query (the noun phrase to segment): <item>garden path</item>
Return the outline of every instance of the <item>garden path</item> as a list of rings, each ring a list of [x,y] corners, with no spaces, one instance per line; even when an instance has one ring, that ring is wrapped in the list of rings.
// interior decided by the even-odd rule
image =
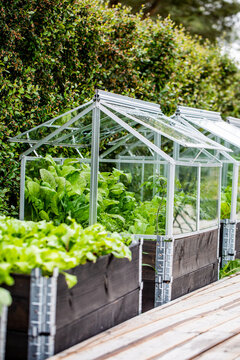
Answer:
[[[196,359],[200,360],[233,359],[240,359],[240,273],[211,284],[162,306],[147,312],[85,341],[49,359],[54,360],[103,360],[107,359],[122,360],[153,360]]]

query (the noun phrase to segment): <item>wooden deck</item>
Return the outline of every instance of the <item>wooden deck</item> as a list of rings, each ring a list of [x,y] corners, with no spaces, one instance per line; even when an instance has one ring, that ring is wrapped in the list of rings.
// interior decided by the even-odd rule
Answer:
[[[165,360],[186,359],[217,360],[240,359],[240,273],[214,283],[165,305],[145,313],[83,342],[49,359],[54,360],[88,360],[92,359],[99,360],[111,359],[118,360],[144,360],[148,359],[154,360],[158,359]]]

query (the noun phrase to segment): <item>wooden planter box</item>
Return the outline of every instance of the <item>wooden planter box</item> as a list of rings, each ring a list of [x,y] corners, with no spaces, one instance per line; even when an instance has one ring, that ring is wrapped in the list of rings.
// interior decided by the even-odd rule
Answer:
[[[131,246],[132,256],[131,262],[126,259],[118,259],[110,255],[99,258],[96,263],[89,263],[77,267],[67,272],[78,276],[78,283],[72,289],[68,289],[63,275],[59,275],[56,280],[56,300],[52,306],[51,311],[52,316],[56,311],[56,316],[48,333],[40,330],[36,336],[37,328],[34,324],[34,316],[40,315],[31,302],[30,289],[33,283],[33,276],[15,275],[15,285],[9,288],[14,302],[9,306],[6,351],[6,360],[44,359],[88,338],[139,314],[141,310],[141,245],[139,241],[137,244]],[[41,357],[37,355],[38,352],[46,354]],[[46,344],[42,347],[41,342],[43,338]]]
[[[151,266],[143,266],[143,312],[151,309],[155,306],[160,305],[204,286],[218,280],[218,253],[219,229],[213,230],[185,237],[174,239],[170,241],[161,236],[159,242],[150,240],[144,240],[143,247],[143,264],[147,264]],[[160,252],[158,248],[160,242]]]

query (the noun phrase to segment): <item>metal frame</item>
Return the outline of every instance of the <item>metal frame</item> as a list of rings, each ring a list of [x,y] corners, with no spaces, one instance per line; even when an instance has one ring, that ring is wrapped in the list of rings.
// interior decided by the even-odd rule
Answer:
[[[136,244],[139,244],[139,312],[138,310],[139,316],[142,312],[142,293],[143,289],[142,272],[142,256],[143,252],[142,251],[144,239],[144,237],[142,236],[135,235],[134,238],[134,240],[131,245],[132,246]]]
[[[239,128],[240,126],[240,119],[238,118],[232,117],[231,116],[227,117],[228,124],[229,123]]]
[[[221,265],[222,267],[228,263],[230,261],[235,259],[236,255],[236,222],[231,222],[231,220],[226,219],[222,221],[223,230],[222,228],[222,246],[221,261]]]
[[[98,101],[97,99],[96,102],[92,115],[92,135],[91,158],[91,173],[90,192],[90,196],[89,219],[89,224],[91,225],[97,222],[97,202],[98,180],[99,158],[99,153],[100,131],[100,111]]]
[[[28,338],[28,360],[44,360],[55,354],[54,353],[54,342],[56,330],[56,303],[57,287],[58,269],[54,269],[53,275],[50,277],[43,277],[40,269],[37,268],[32,270],[31,276],[30,291],[29,317]]]
[[[154,307],[156,307],[165,304],[171,300],[172,280],[173,258],[173,239],[157,235],[156,246],[156,258],[155,262],[156,266],[155,277],[155,294]]]
[[[8,308],[7,306],[3,306],[1,315],[0,316],[0,360],[4,360],[5,358],[5,346],[6,342],[7,324],[7,320]]]

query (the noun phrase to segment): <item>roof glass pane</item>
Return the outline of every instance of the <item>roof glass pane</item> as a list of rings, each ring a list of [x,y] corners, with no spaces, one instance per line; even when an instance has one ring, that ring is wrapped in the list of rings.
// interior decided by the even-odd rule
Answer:
[[[175,141],[181,145],[188,147],[205,148],[218,148],[209,141],[202,137],[196,138],[193,131],[190,135],[190,130],[180,124],[176,125],[176,122],[171,119],[167,122],[167,117],[160,113],[159,114],[155,114],[138,110],[139,109],[132,109],[125,107],[107,105],[105,106],[109,106],[111,110],[117,112],[118,116],[125,115],[125,121],[129,122],[130,119],[134,120],[138,123],[143,125],[155,132],[159,133]]]
[[[91,130],[92,119],[92,115],[91,106],[85,105],[80,108],[75,109],[46,122],[36,127],[25,132],[20,134],[11,140],[27,143],[34,144],[42,140],[47,137],[46,141],[43,142],[43,144],[52,145],[76,146],[76,142],[77,134],[82,139],[83,137],[83,144],[87,140],[80,134],[82,133]]]
[[[100,147],[100,158],[113,159],[119,156],[125,155],[134,156],[152,157],[156,154],[153,150],[142,141],[126,130],[115,121],[109,117],[107,117],[107,121],[102,121],[102,116],[106,115],[101,112],[101,116],[100,133],[101,146]],[[153,136],[151,132],[143,126],[140,125],[134,121],[130,120],[128,124],[148,141],[152,142]]]
[[[223,121],[220,121],[214,122],[210,120],[206,119],[192,119],[191,117],[187,117],[187,119],[199,127],[204,129],[232,144],[238,147],[240,147],[240,129],[236,128],[233,126]]]

